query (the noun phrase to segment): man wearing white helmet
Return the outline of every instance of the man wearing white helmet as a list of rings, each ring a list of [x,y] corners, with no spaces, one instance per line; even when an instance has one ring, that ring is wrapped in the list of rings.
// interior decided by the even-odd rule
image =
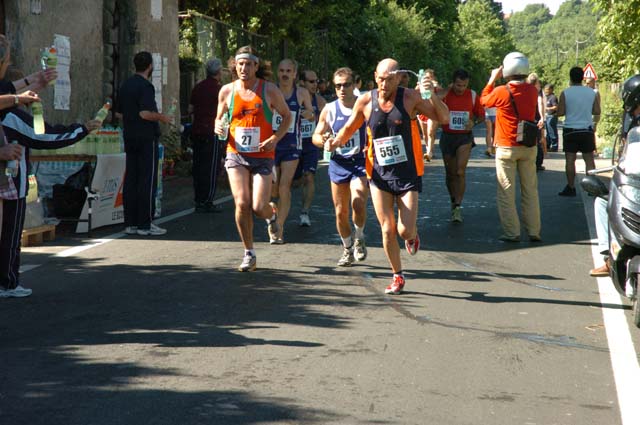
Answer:
[[[481,100],[484,107],[496,107],[496,123],[494,143],[496,147],[496,170],[498,183],[497,192],[497,205],[503,233],[499,239],[506,242],[520,242],[520,223],[516,206],[516,177],[519,176],[521,193],[522,219],[530,240],[535,242],[540,241],[541,224],[536,171],[537,146],[525,146],[523,136],[524,121],[534,121],[537,102],[537,92],[535,87],[525,81],[530,69],[528,59],[522,53],[513,52],[505,56],[502,66],[493,70],[489,80],[482,93]],[[495,87],[495,81],[503,76],[507,81],[506,85]]]

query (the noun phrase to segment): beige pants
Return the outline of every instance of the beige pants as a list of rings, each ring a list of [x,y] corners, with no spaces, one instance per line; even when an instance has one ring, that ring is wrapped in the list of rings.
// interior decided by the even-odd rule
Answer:
[[[521,211],[522,221],[529,236],[540,236],[541,226],[539,200],[537,184],[536,163],[537,147],[516,147],[510,148],[498,147],[496,151],[497,195],[497,205],[504,236],[511,237],[520,237],[520,224],[516,204],[516,177],[519,177],[521,196]]]

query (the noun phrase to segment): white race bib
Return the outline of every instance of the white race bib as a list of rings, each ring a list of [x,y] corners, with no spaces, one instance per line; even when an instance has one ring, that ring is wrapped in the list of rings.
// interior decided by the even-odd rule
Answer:
[[[469,111],[450,111],[449,129],[454,130],[465,130],[469,119]]]
[[[373,140],[375,153],[378,164],[384,166],[392,165],[408,161],[403,140],[401,135],[396,135],[387,137],[375,139]]]
[[[235,138],[236,150],[239,152],[259,152],[260,150],[259,146],[260,140],[260,127],[235,127]]]
[[[281,124],[283,119],[281,115],[276,111],[273,111],[272,126],[273,131],[277,131]],[[292,111],[291,112],[291,123],[287,131],[287,133],[294,133],[295,129],[296,117],[296,112]]]
[[[359,135],[359,131],[355,132],[343,147],[342,146],[336,149],[336,153],[344,157],[349,157],[358,154],[360,151]]]
[[[301,137],[306,139],[307,138],[311,138],[315,129],[315,121],[310,121],[303,118],[300,125],[301,129]]]

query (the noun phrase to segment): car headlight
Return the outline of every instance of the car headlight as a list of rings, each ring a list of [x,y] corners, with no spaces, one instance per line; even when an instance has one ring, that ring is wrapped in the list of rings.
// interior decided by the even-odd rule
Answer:
[[[630,185],[622,185],[618,187],[618,189],[623,196],[629,200],[637,204],[640,204],[640,188],[635,187]]]

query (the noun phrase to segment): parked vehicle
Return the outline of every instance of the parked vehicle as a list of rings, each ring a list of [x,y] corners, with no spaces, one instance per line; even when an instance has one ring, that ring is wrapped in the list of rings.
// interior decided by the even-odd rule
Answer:
[[[609,244],[609,258],[610,276],[617,291],[632,301],[634,323],[640,328],[640,306],[638,300],[638,283],[640,272],[640,127],[634,127],[628,132],[625,145],[617,165],[589,171],[588,175],[581,181],[581,187],[587,192],[592,195],[608,199],[607,208]],[[613,174],[608,188],[601,179],[594,175],[613,170]]]

